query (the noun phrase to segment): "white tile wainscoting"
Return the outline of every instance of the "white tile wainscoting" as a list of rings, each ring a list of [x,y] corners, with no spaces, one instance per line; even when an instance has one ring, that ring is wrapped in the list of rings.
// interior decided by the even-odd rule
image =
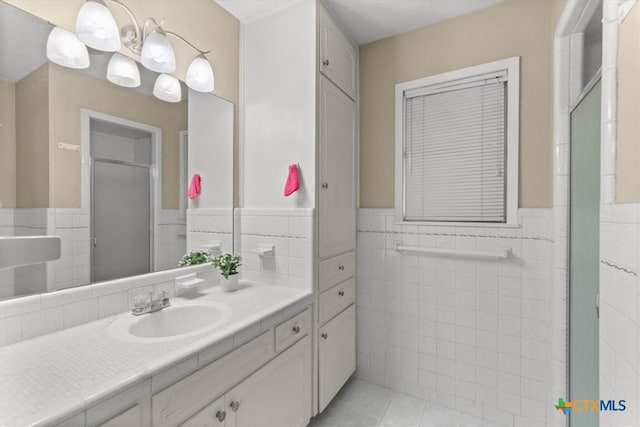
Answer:
[[[640,337],[637,333],[640,329],[640,204],[635,204],[614,204],[601,206],[600,243],[600,315],[599,332],[600,395],[602,399],[624,399],[627,403],[627,410],[623,412],[604,411],[600,413],[600,421],[602,426],[640,426],[640,347]]]
[[[313,290],[313,260],[314,210],[305,208],[291,209],[269,209],[237,208],[235,216],[235,251],[242,255],[242,274],[243,278],[269,284],[291,287],[302,290]],[[262,244],[274,245],[274,256],[261,256],[252,251]]]
[[[57,261],[3,270],[0,274],[0,297],[18,296],[77,287],[90,283],[90,211],[81,209],[45,208],[37,209],[0,209],[0,235],[55,235],[61,237],[61,256]],[[158,212],[156,266],[156,270],[175,268],[186,247],[186,220],[178,218],[178,209],[163,209]]]
[[[0,347],[114,315],[129,310],[133,305],[133,297],[162,289],[167,290],[170,297],[175,296],[175,278],[195,271],[205,282],[200,286],[211,287],[215,276],[212,266],[208,265],[188,267],[110,281],[53,292],[38,294],[0,302]]]
[[[554,337],[550,312],[556,308],[550,303],[551,261],[553,246],[552,210],[548,209],[519,209],[519,228],[396,225],[392,209],[359,209],[358,214],[357,284],[357,377],[490,422],[507,425],[546,425],[548,411],[552,360],[549,348]],[[490,250],[509,247],[512,252],[509,259],[497,261],[396,252],[394,246],[399,240],[403,245],[468,250]]]

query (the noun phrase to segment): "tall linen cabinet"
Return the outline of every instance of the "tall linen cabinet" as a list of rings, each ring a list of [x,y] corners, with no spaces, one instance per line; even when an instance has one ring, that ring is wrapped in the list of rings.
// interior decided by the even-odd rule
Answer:
[[[253,278],[277,285],[292,286],[314,292],[315,298],[311,336],[313,367],[309,374],[312,384],[312,416],[322,411],[354,371],[356,358],[355,319],[355,274],[358,114],[358,48],[338,21],[321,1],[293,2],[247,21],[242,25],[242,85],[240,203],[242,216],[262,216],[253,236],[244,241],[251,247],[241,247],[245,261],[244,273],[253,266]],[[282,196],[285,173],[291,164],[298,164],[301,189],[289,197]],[[259,260],[251,251],[257,243],[275,243],[274,256]],[[305,238],[290,228],[278,226],[282,221],[299,224],[305,216]]]
[[[318,4],[318,45],[317,150],[317,272],[318,284],[316,305],[317,373],[318,412],[324,409],[354,371],[356,366],[355,285],[356,207],[357,188],[356,184],[358,123],[357,104],[357,89],[358,49],[341,28],[337,21],[323,5]]]

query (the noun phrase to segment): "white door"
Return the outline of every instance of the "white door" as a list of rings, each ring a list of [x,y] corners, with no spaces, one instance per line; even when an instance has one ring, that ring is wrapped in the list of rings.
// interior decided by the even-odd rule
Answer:
[[[326,258],[355,249],[355,211],[356,207],[355,164],[357,123],[356,104],[324,77],[321,77],[320,88],[320,124],[319,137],[320,155],[319,224],[319,254],[321,258]]]
[[[318,361],[319,377],[319,411],[323,411],[354,371],[356,367],[355,305],[352,305],[319,330],[319,357]]]
[[[226,421],[226,427],[269,427],[302,427],[307,425],[311,414],[311,345],[308,335],[237,386],[225,395],[227,416]]]

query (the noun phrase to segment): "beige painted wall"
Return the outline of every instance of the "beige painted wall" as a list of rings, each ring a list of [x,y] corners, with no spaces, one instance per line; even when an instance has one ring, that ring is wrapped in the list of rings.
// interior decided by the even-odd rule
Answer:
[[[390,208],[394,206],[394,90],[397,83],[514,56],[521,56],[520,127],[520,152],[519,207],[552,207],[552,46],[554,29],[551,0],[510,0],[485,9],[362,46],[360,52],[360,206],[370,208]]]
[[[239,82],[239,38],[240,24],[236,19],[212,0],[182,0],[178,1],[158,0],[126,0],[125,3],[140,21],[149,16],[154,17],[157,21],[164,20],[164,28],[179,34],[202,50],[211,50],[207,57],[212,64],[215,73],[216,85],[213,93],[232,102],[234,106],[234,161],[236,166],[234,170],[234,194],[237,194],[238,184],[238,118]],[[85,0],[4,0],[9,3],[63,28],[74,30],[77,13]],[[195,56],[193,50],[177,39],[171,38],[179,68],[174,75],[183,80],[189,63]],[[118,23],[125,25],[131,20],[122,9],[113,5],[108,5]],[[121,53],[132,56],[124,47]],[[58,200],[66,200],[64,196],[60,199],[56,193]]]
[[[637,2],[629,14],[619,26],[618,43],[618,67],[617,142],[616,185],[616,201],[621,203],[628,202],[640,202],[640,7]]]
[[[15,105],[15,84],[0,80],[0,208],[14,208],[16,205],[16,181],[15,177],[16,155],[16,128]]]
[[[80,152],[66,150],[58,148],[59,141],[80,146],[80,109],[84,108],[162,128],[163,133],[162,170],[162,208],[179,208],[179,142],[178,131],[187,129],[187,107],[186,102],[171,104],[126,88],[120,87],[77,71],[51,64],[49,77],[50,129],[49,147],[50,155],[49,171],[50,193],[49,208],[80,208]]]
[[[49,148],[48,79],[48,65],[46,63],[26,77],[16,83],[16,208],[46,208],[49,204]]]

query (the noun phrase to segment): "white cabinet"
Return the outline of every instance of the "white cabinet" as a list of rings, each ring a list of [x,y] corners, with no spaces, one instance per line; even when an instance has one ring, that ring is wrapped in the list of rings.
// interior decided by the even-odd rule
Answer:
[[[311,415],[312,394],[311,381],[312,377],[311,340],[309,336],[312,310],[308,309],[286,320],[268,331],[174,384],[151,396],[153,426],[219,427],[232,426],[305,426]],[[136,426],[140,424],[119,424]]]
[[[324,8],[320,7],[319,33],[320,43],[320,71],[332,81],[350,97],[356,100],[357,86],[357,64],[358,58],[356,49]]]
[[[355,370],[356,364],[355,321],[355,305],[352,305],[325,325],[319,329],[320,338],[319,345],[319,410],[322,411],[329,403]]]
[[[221,397],[209,405],[180,425],[180,427],[223,427],[226,417],[226,406],[224,397]]]
[[[264,367],[230,391],[225,396],[227,407],[226,427],[274,426],[301,427],[306,426],[310,418],[311,406],[311,365],[310,338],[306,337],[269,363]]]
[[[355,249],[356,167],[357,110],[354,102],[324,77],[320,77],[319,158],[320,178],[319,203],[319,254],[321,258],[326,258]]]

